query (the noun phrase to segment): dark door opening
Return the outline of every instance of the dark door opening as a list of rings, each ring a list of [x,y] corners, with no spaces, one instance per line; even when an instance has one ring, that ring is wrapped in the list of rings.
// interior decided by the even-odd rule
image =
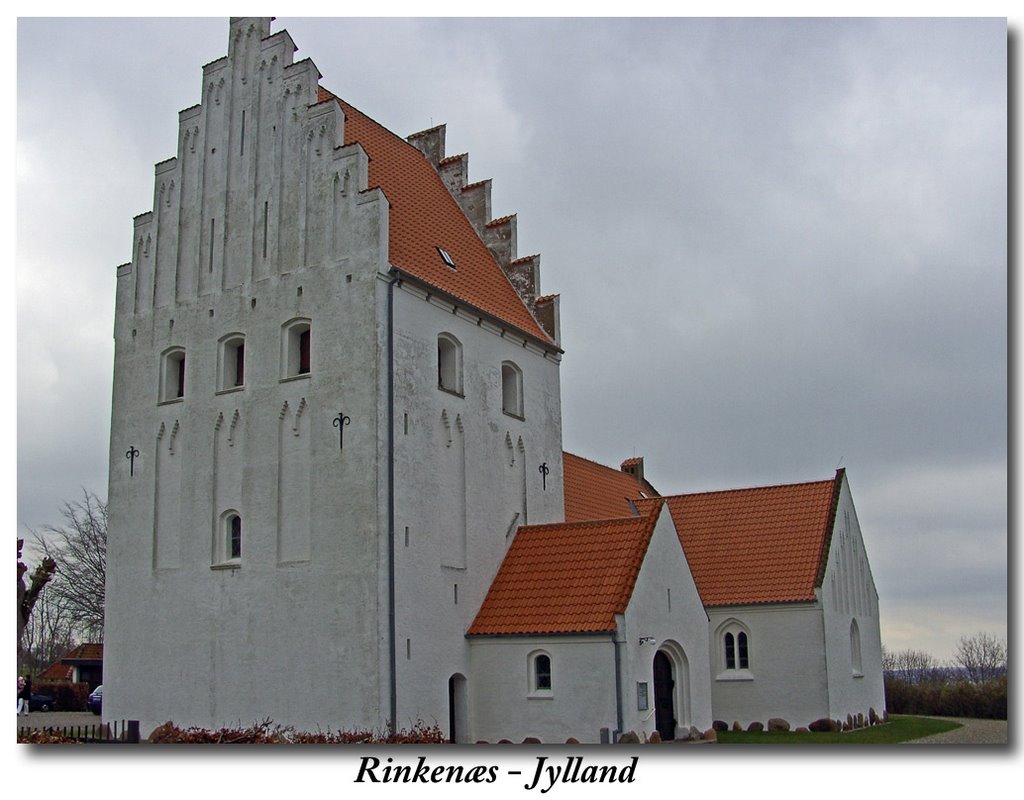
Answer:
[[[670,658],[662,651],[658,651],[654,658],[654,684],[655,716],[656,728],[662,739],[666,741],[674,739],[676,726],[674,702],[674,683],[673,668]]]

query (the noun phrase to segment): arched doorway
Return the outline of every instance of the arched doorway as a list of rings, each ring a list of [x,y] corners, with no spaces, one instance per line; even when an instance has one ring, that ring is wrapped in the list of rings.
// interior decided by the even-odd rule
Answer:
[[[449,742],[454,743],[465,743],[468,739],[468,699],[467,682],[465,676],[455,672],[448,681],[449,719]]]
[[[675,739],[676,722],[675,707],[675,679],[672,659],[664,651],[660,650],[655,654],[653,667],[654,675],[655,726],[663,741]]]

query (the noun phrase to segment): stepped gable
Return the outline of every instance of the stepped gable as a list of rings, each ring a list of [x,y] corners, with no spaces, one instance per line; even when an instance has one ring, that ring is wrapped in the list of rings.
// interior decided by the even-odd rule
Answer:
[[[574,522],[622,517],[636,514],[636,510],[630,503],[645,497],[657,496],[656,492],[650,491],[627,472],[608,467],[564,451],[563,456],[563,477],[565,521]]]
[[[615,630],[615,614],[625,612],[658,518],[657,512],[643,516],[587,522],[526,526],[519,529],[467,635],[521,635],[594,633],[609,632]]]
[[[421,151],[338,97],[321,87],[318,96],[320,102],[337,100],[345,115],[345,145],[360,144],[368,156],[368,188],[380,188],[389,200],[389,262],[400,270],[503,322],[548,346],[557,346],[553,339],[539,324],[449,192],[430,161]],[[437,248],[445,250],[452,258],[456,268],[447,266]]]
[[[834,479],[814,482],[680,495],[665,498],[704,606],[814,601],[823,576],[844,470],[838,470]],[[649,513],[653,502],[641,499],[637,504],[642,513]]]

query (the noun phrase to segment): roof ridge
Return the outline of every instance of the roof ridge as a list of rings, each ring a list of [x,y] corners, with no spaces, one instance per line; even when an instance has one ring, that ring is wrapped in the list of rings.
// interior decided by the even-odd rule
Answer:
[[[390,143],[400,143],[410,157],[412,153],[423,163],[423,178],[436,182],[437,195],[446,205],[446,214],[459,215],[465,226],[465,235],[476,240],[475,255],[481,269],[479,276],[490,281],[491,288],[496,288],[501,281],[507,289],[502,295],[506,304],[499,310],[489,308],[486,302],[480,303],[480,297],[458,290],[437,281],[415,265],[392,260],[392,265],[427,285],[445,292],[458,302],[491,314],[502,323],[545,346],[558,348],[558,344],[539,322],[534,311],[518,292],[508,275],[451,193],[435,167],[416,146],[358,108],[327,89],[320,87],[340,104],[342,111],[350,110],[366,121],[357,124],[370,126],[386,134]],[[359,138],[346,132],[345,137],[349,144],[359,143]],[[384,189],[378,176],[375,187]],[[395,203],[395,198],[388,197],[389,203]],[[362,145],[369,153],[367,142]],[[394,260],[394,252],[389,255]]]
[[[612,517],[600,519],[571,522],[566,521],[551,523],[544,523],[520,526],[519,531],[534,531],[546,529],[558,529],[581,528],[605,526],[612,524],[633,523],[649,523],[650,515],[630,515],[622,517]],[[660,500],[664,498],[648,498],[654,500]]]
[[[763,490],[830,484],[836,479],[833,478],[809,481],[802,481],[790,483],[772,484],[714,490],[709,490],[694,492],[686,492],[661,496],[662,499],[669,500],[679,497],[696,497],[704,495],[710,495]],[[657,499],[655,498],[644,498],[643,500]]]

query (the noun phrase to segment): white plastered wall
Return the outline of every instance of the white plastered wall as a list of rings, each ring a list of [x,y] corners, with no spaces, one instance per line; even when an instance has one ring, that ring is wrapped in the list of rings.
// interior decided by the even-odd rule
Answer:
[[[663,506],[625,613],[621,615],[618,636],[622,655],[623,730],[649,735],[655,730],[655,700],[653,666],[655,653],[663,649],[673,665],[676,735],[681,736],[692,726],[706,731],[712,723],[708,639],[708,618],[700,599],[669,511]],[[637,683],[647,683],[649,709],[640,710]]]
[[[409,284],[394,288],[395,364],[396,617],[398,725],[436,721],[447,734],[449,727],[448,679],[454,674],[467,678],[471,720],[479,719],[466,633],[523,518],[524,484],[526,523],[559,522],[563,516],[559,356],[489,322],[442,301]],[[437,336],[445,332],[461,343],[462,396],[438,388]],[[522,420],[502,411],[501,363],[511,360],[521,369],[524,396]],[[539,470],[541,464],[548,465],[546,479]],[[475,728],[464,733],[480,738]]]
[[[848,482],[844,473],[823,585],[820,591],[825,623],[825,648],[828,667],[829,717],[846,723],[848,715],[856,718],[859,713],[868,718],[872,709],[881,716],[885,706],[882,666],[878,598]],[[855,619],[860,642],[860,669],[854,663],[850,629]]]
[[[316,104],[317,69],[310,61],[290,63],[294,46],[285,31],[265,39],[270,20],[234,20],[228,56],[203,68],[203,105],[181,113],[178,156],[157,166],[154,211],[136,218],[132,262],[118,269],[111,453],[104,717],[140,720],[143,733],[162,722],[213,727],[271,719],[300,728],[381,727],[387,656],[380,640],[377,459],[378,437],[377,275],[387,266],[387,203],[380,191],[357,192],[365,182],[366,157],[358,147],[340,149],[344,120],[336,104]],[[311,374],[282,380],[281,325],[298,316],[312,321]],[[218,341],[236,331],[245,335],[245,387],[224,392],[217,382]],[[182,400],[161,403],[157,394],[160,356],[170,345],[186,348],[186,390]],[[243,549],[240,563],[224,565],[215,545],[219,520],[229,506],[243,519]],[[332,420],[340,412],[350,417],[342,452]],[[283,496],[308,504],[301,515],[282,511]],[[131,471],[129,447],[139,452]]]

